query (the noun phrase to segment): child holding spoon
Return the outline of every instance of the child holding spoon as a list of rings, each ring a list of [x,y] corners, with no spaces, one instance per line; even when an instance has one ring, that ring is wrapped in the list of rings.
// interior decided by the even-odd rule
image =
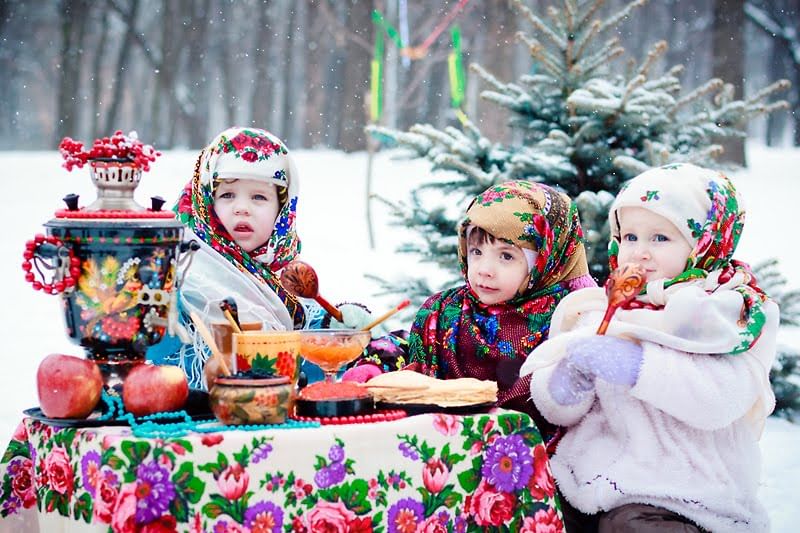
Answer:
[[[617,196],[608,214],[612,237],[609,249],[611,267],[634,262],[644,269],[646,288],[616,312],[604,336],[595,334],[609,300],[602,289],[589,289],[564,297],[552,316],[550,339],[535,349],[522,368],[522,373],[531,375],[530,392],[537,409],[552,423],[568,427],[550,462],[563,497],[568,531],[768,531],[768,518],[756,496],[759,480],[759,439],[765,419],[775,406],[768,376],[774,357],[779,314],[777,306],[761,291],[747,265],[732,259],[744,222],[744,209],[732,183],[722,173],[683,163],[652,169],[631,180]]]
[[[260,322],[263,330],[290,330],[305,327],[312,323],[314,307],[298,298],[284,288],[279,279],[279,272],[299,254],[300,242],[296,230],[296,213],[298,197],[298,173],[288,150],[280,139],[263,129],[234,127],[221,132],[201,152],[196,163],[193,176],[182,192],[175,208],[178,219],[188,228],[187,237],[199,243],[199,249],[177,274],[183,278],[177,306],[182,335],[166,337],[164,341],[150,348],[148,358],[159,363],[178,364],[186,371],[191,387],[203,388],[203,369],[209,350],[188,317],[192,312],[206,322],[226,322],[218,303],[230,296],[236,301],[241,322]],[[369,322],[369,315],[354,318],[353,328]]]

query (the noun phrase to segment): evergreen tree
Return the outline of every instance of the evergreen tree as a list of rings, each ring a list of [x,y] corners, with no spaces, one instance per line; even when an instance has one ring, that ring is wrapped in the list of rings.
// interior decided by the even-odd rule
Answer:
[[[600,283],[607,276],[608,208],[623,183],[642,171],[671,162],[689,162],[711,167],[722,149],[711,139],[747,136],[743,129],[750,118],[788,107],[785,101],[769,102],[772,96],[790,85],[783,79],[742,100],[734,100],[732,86],[714,78],[687,92],[680,82],[681,65],[656,75],[654,66],[667,50],[666,42],[657,42],[641,62],[629,60],[619,74],[611,66],[625,54],[616,37],[604,39],[603,35],[616,30],[645,0],[634,0],[603,21],[596,17],[604,0],[562,0],[542,18],[517,0],[515,6],[533,27],[533,34],[517,33],[518,40],[529,49],[534,67],[513,82],[503,82],[476,63],[470,66],[490,88],[480,96],[510,111],[514,142],[506,145],[486,138],[475,124],[465,120],[461,128],[450,127],[440,130],[430,125],[416,125],[406,132],[371,126],[372,135],[404,147],[410,157],[427,157],[434,170],[452,171],[440,174],[441,179],[414,190],[408,202],[387,203],[401,224],[419,233],[417,242],[400,246],[399,251],[418,254],[423,262],[433,263],[452,275],[443,286],[431,287],[426,279],[393,280],[383,285],[388,292],[402,291],[419,299],[461,281],[456,260],[457,248],[456,225],[470,199],[493,184],[512,179],[528,179],[561,188],[576,200],[580,211],[591,272]],[[791,418],[800,413],[800,353],[787,348],[781,348],[772,376],[780,416]],[[764,277],[781,307],[783,322],[800,322],[799,292],[784,290],[785,282],[771,262],[757,274]]]
[[[685,93],[678,77],[683,67],[678,65],[659,75],[652,75],[654,65],[667,49],[665,41],[656,43],[641,63],[628,62],[624,74],[615,74],[610,66],[625,54],[616,37],[603,40],[603,35],[618,28],[644,0],[634,0],[604,21],[595,18],[603,0],[561,0],[561,8],[549,7],[546,21],[516,0],[516,7],[531,24],[535,34],[517,33],[518,40],[529,49],[533,64],[531,72],[521,75],[516,82],[501,82],[477,63],[470,66],[490,87],[480,96],[510,111],[515,144],[505,145],[486,139],[474,123],[466,121],[461,129],[449,127],[441,131],[429,125],[414,125],[408,133],[372,126],[372,134],[405,147],[412,156],[430,159],[433,169],[456,171],[440,181],[413,193],[409,204],[391,204],[402,224],[420,231],[421,244],[405,245],[402,250],[421,254],[423,261],[434,262],[456,273],[454,227],[463,210],[440,208],[442,192],[451,204],[472,197],[493,184],[512,179],[528,179],[560,187],[577,201],[587,242],[587,253],[592,274],[601,282],[607,274],[608,207],[624,181],[649,168],[672,162],[689,162],[709,166],[722,149],[711,141],[712,137],[745,137],[744,124],[754,116],[786,108],[786,102],[767,103],[774,93],[788,88],[788,81],[778,81],[745,100],[734,100],[732,87],[715,78]],[[430,294],[426,284],[416,282],[414,287]]]

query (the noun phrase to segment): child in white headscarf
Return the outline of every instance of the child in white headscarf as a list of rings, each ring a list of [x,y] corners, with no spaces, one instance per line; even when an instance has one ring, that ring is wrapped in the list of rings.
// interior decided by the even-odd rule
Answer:
[[[184,338],[170,337],[150,349],[148,358],[157,362],[179,364],[186,371],[191,387],[203,388],[203,368],[208,355],[207,347],[191,325],[188,316],[192,311],[206,323],[226,322],[219,305],[224,298],[232,297],[237,304],[240,321],[261,323],[263,330],[289,330],[302,328],[313,322],[319,323],[323,317],[306,316],[321,312],[317,306],[301,302],[281,285],[278,272],[299,254],[300,243],[296,230],[296,215],[298,196],[298,173],[288,150],[281,140],[263,129],[234,127],[221,132],[199,155],[192,178],[182,192],[175,209],[178,218],[189,230],[186,237],[200,244],[188,266],[181,269],[178,303]],[[349,327],[357,327],[369,319],[368,314],[348,308]]]
[[[611,231],[610,264],[637,263],[646,271],[646,288],[627,306],[617,311],[604,337],[595,334],[608,301],[602,289],[585,289],[566,296],[553,313],[549,340],[538,347],[522,367],[522,374],[531,374],[531,396],[537,408],[550,422],[568,427],[550,462],[561,492],[576,512],[565,511],[568,530],[633,531],[767,531],[769,518],[756,496],[760,472],[759,440],[765,420],[775,405],[768,377],[775,354],[779,309],[759,288],[747,265],[731,259],[744,224],[744,211],[733,185],[723,174],[683,163],[650,170],[631,180],[613,202],[609,216]]]

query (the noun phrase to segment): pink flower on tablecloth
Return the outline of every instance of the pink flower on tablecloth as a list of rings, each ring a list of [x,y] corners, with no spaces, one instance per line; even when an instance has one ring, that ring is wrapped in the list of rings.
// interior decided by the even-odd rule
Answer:
[[[304,524],[313,532],[321,531],[333,533],[346,533],[348,530],[348,524],[358,516],[355,513],[346,508],[340,499],[335,502],[330,502],[323,500],[319,500],[313,508],[304,514]]]
[[[555,492],[554,480],[550,468],[545,445],[538,445],[533,449],[534,463],[534,468],[533,475],[530,479],[528,485],[530,491],[533,498],[542,500],[545,496],[552,497]]]
[[[101,474],[97,477],[97,483],[95,486],[95,496],[93,502],[93,520],[108,524],[111,523],[115,504],[119,494],[117,483],[117,477],[112,471],[104,469]]]
[[[213,434],[204,434],[201,438],[201,442],[204,446],[208,446],[208,447],[216,445],[222,442],[224,438],[223,434],[219,433]]]
[[[235,500],[239,498],[246,492],[249,482],[249,475],[240,463],[233,463],[221,472],[217,481],[221,494],[226,498],[230,500]]]
[[[54,446],[45,459],[45,467],[49,484],[52,489],[61,494],[71,495],[73,490],[73,470],[69,460],[69,456],[63,446]]]
[[[28,442],[28,433],[24,421],[21,421],[18,425],[12,437],[15,440],[21,442]]]
[[[204,533],[202,525],[202,518],[199,512],[195,512],[192,520],[190,529],[190,533]]]
[[[226,520],[220,520],[214,524],[212,531],[214,533],[251,533],[248,528],[235,522],[230,522]]]
[[[136,493],[136,483],[129,483],[122,486],[119,492],[115,503],[111,521],[111,525],[114,533],[136,533],[137,529],[135,521],[136,507],[137,502]]]
[[[535,513],[534,517],[527,517],[524,519],[520,533],[562,533],[564,530],[564,525],[554,509],[550,508],[546,510],[541,509]]]
[[[447,519],[445,513],[445,519],[443,523],[442,517],[437,515],[433,515],[429,517],[422,523],[418,525],[415,533],[447,533]]]
[[[16,462],[15,474],[12,479],[11,483],[13,491],[21,501],[24,508],[31,508],[36,502],[36,494],[33,485],[33,463],[29,458],[24,458]],[[12,470],[10,463],[9,470]]]
[[[431,458],[426,463],[422,473],[423,483],[426,489],[433,494],[438,494],[445,486],[449,477],[449,468],[438,458]]]
[[[469,501],[469,506],[468,511],[475,519],[476,524],[482,526],[499,526],[505,524],[512,518],[514,509],[514,499],[513,494],[497,492],[483,479]]]
[[[438,413],[433,415],[433,425],[435,429],[445,436],[452,436],[458,434],[459,425],[459,421],[455,416],[447,414]]]
[[[167,455],[169,454],[161,454],[158,459],[158,463],[169,471],[173,470],[173,463],[172,459]]]

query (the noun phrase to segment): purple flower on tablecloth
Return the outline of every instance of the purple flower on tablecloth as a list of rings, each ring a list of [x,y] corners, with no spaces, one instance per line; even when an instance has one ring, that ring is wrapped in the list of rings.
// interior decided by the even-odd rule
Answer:
[[[402,442],[398,445],[398,449],[402,452],[402,455],[412,460],[417,460],[419,457],[418,453],[411,446],[411,445],[406,442]]]
[[[99,471],[101,466],[101,457],[96,451],[88,451],[83,457],[81,461],[81,476],[84,489],[95,499]]]
[[[2,504],[2,509],[6,515],[10,515],[18,513],[21,505],[21,500],[17,496],[13,494],[9,494],[4,500]]]
[[[459,515],[455,517],[454,524],[454,531],[457,533],[465,533],[467,528],[467,524],[466,520],[463,515]]]
[[[37,453],[36,449],[30,441],[28,443],[28,448],[29,454],[33,463],[36,464],[36,461]]]
[[[259,447],[254,450],[251,456],[251,463],[256,464],[263,460],[267,459],[270,453],[274,449],[270,443],[264,442]]]
[[[486,449],[481,474],[486,480],[500,491],[509,493],[526,487],[533,473],[532,459],[530,450],[521,436],[516,434],[498,438]]]
[[[244,517],[244,525],[254,531],[264,532],[271,531],[274,533],[280,533],[283,523],[283,510],[271,502],[265,501],[261,501],[249,507],[246,511]]]
[[[330,470],[328,467],[323,467],[317,471],[314,477],[315,482],[319,488],[324,489],[329,487],[335,483],[332,478]]]
[[[169,478],[169,471],[152,460],[138,466],[136,470],[137,479],[136,491],[137,505],[135,517],[137,524],[146,524],[158,518],[167,511],[171,502],[175,497],[175,489]]]
[[[339,462],[343,461],[345,455],[344,450],[341,446],[337,445],[332,445],[329,451],[328,457],[331,461],[335,462]]]
[[[335,462],[329,465],[329,473],[332,484],[341,483],[345,478],[346,474],[346,470],[343,463],[339,462]]]
[[[416,531],[417,527],[424,519],[424,507],[422,503],[410,498],[399,499],[389,510],[387,517],[389,533],[403,533]]]

